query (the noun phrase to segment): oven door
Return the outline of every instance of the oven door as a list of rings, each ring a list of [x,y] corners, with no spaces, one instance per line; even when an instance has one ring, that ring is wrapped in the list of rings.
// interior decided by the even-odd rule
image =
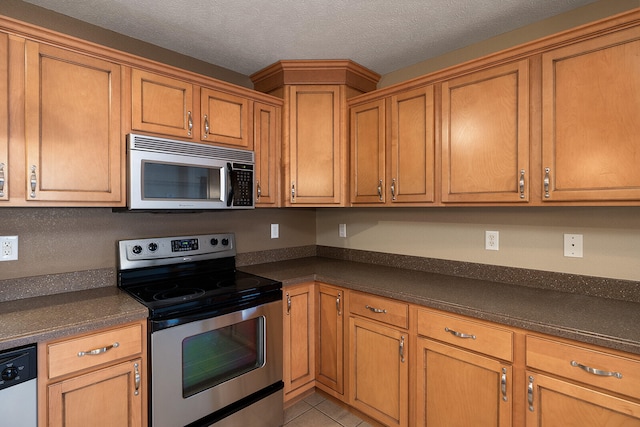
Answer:
[[[169,427],[182,426],[198,420],[237,402],[282,380],[282,301],[276,301],[216,317],[164,329],[151,334],[151,420],[154,427]],[[282,416],[282,406],[272,409],[279,412],[278,416]]]

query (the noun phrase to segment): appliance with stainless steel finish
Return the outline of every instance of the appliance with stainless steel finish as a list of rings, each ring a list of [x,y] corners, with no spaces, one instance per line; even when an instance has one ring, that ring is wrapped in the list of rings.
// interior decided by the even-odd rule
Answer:
[[[149,308],[150,422],[153,427],[187,426],[192,427],[245,425],[259,427],[275,427],[283,424],[282,338],[282,286],[280,282],[238,271],[235,267],[235,237],[233,233],[127,240],[119,241],[119,260],[118,285]]]
[[[252,151],[185,142],[134,134],[129,134],[127,139],[128,193],[127,209],[159,210],[254,209],[254,199],[253,194],[255,186],[254,163],[254,152]]]
[[[15,427],[37,427],[37,383],[36,374],[37,370],[36,355],[36,344],[0,352],[0,413],[1,418],[0,425]]]

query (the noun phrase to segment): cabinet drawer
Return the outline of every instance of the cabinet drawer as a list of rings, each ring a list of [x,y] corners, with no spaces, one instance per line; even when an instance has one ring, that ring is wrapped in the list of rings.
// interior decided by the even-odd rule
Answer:
[[[48,378],[53,378],[107,363],[142,353],[142,328],[140,324],[128,326],[49,344],[47,345],[48,365]],[[91,354],[92,350],[96,354]]]
[[[513,361],[513,333],[508,330],[454,316],[423,310],[418,310],[418,334],[501,359],[508,361]]]
[[[636,398],[640,398],[640,361],[627,358],[575,345],[534,336],[526,336],[526,362],[528,367],[543,371]],[[618,378],[615,374],[620,374]]]
[[[349,310],[351,314],[354,314],[403,328],[408,328],[408,304],[403,303],[384,298],[371,295],[354,292],[349,296]]]

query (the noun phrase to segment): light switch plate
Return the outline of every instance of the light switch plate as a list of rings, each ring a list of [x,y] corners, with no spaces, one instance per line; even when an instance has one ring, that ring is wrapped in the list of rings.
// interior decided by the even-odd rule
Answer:
[[[271,237],[272,239],[276,239],[279,238],[279,224],[271,224]]]

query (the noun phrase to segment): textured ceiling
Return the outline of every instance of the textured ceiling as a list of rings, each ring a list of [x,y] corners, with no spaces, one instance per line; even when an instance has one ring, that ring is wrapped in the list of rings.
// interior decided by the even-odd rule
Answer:
[[[379,73],[384,74],[590,3],[595,0],[25,0],[44,8],[247,75],[251,74],[281,59],[351,59]]]

